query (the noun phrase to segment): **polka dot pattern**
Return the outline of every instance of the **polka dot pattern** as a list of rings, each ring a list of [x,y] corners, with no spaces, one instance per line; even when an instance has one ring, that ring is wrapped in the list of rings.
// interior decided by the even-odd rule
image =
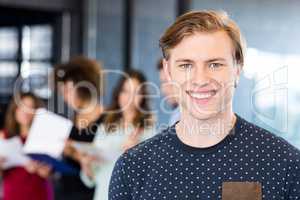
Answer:
[[[109,200],[150,200],[177,199],[181,200],[188,199],[211,199],[213,200],[222,198],[222,183],[227,181],[252,182],[259,182],[262,186],[262,198],[267,200],[272,199],[278,200],[283,199],[295,200],[300,198],[300,152],[281,138],[272,134],[267,131],[248,122],[240,117],[238,117],[236,126],[226,138],[218,144],[208,148],[195,148],[186,145],[179,140],[175,132],[175,126],[170,127],[161,133],[129,150],[120,157],[116,164],[110,181]]]

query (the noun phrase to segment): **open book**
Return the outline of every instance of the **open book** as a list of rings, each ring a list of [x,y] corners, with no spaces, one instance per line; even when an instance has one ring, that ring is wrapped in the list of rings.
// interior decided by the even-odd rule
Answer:
[[[62,155],[65,144],[70,134],[73,124],[70,120],[56,114],[45,109],[38,109],[35,116],[31,127],[29,133],[28,137],[24,146],[24,152],[28,155],[33,159],[46,163],[52,166],[54,170],[64,173],[75,173],[73,168],[62,161],[61,160]]]

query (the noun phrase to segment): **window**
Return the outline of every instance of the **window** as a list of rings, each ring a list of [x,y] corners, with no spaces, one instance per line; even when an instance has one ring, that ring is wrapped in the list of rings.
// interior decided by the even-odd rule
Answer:
[[[51,95],[51,91],[49,89],[48,77],[51,72],[53,61],[53,26],[46,24],[41,25],[25,25],[18,27],[0,27],[0,97],[13,95],[14,87],[20,87],[24,91],[30,91],[47,100]],[[15,84],[17,79],[20,84]]]
[[[17,61],[19,44],[18,43],[18,32],[17,28],[3,27],[5,28],[0,28],[0,87],[0,94],[3,95],[10,94],[13,89],[13,85],[16,78],[18,74],[18,63]]]
[[[24,26],[22,29],[22,58],[20,74],[24,81],[23,90],[29,90],[33,91],[38,95],[43,98],[49,98],[51,95],[51,91],[49,90],[48,77],[51,72],[51,60],[53,56],[52,53],[52,45],[53,31],[51,25],[36,25],[34,26]]]

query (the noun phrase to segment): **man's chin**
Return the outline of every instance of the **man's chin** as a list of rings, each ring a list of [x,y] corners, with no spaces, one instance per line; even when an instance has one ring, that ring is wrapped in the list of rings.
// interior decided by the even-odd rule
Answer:
[[[183,104],[183,109],[184,109],[186,114],[189,115],[194,118],[200,120],[207,120],[215,117],[219,115],[224,112],[225,112],[225,109],[223,109],[217,106],[213,105],[209,105],[206,107],[201,107],[197,105],[188,104],[184,103],[186,104]]]
[[[200,109],[194,108],[192,110],[192,108],[188,110],[189,115],[190,115],[194,118],[200,120],[206,120],[211,119],[217,116],[222,113],[222,110],[215,109],[207,110]]]

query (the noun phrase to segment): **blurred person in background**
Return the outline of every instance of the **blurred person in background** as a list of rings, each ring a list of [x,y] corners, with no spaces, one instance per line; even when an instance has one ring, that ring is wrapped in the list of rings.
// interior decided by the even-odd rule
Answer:
[[[39,162],[34,161],[30,161],[23,167],[16,167],[4,170],[2,171],[3,179],[3,200],[53,200],[53,194],[52,187],[50,183],[47,179],[51,171],[51,168],[44,164]],[[18,94],[20,101],[16,102],[16,98],[12,100],[8,108],[5,119],[5,126],[3,131],[1,137],[6,139],[14,137],[20,137],[23,143],[25,143],[36,109],[37,109],[43,106],[43,102],[32,93],[22,93]],[[0,168],[1,170],[1,165],[4,161],[4,158],[0,158]]]
[[[171,109],[171,113],[169,117],[168,124],[170,126],[171,126],[177,122],[180,118],[180,112],[176,98],[176,94],[174,92],[174,87],[176,87],[177,86],[170,81],[169,82],[164,72],[163,67],[163,59],[159,59],[157,63],[157,69],[159,72],[160,83],[160,87],[161,91],[164,96],[164,99],[170,108]],[[165,106],[162,111],[164,112]]]
[[[135,70],[131,70],[126,73],[126,77],[122,76],[116,86],[113,93],[112,103],[107,112],[104,122],[100,127],[94,141],[94,145],[99,148],[99,151],[103,151],[104,154],[109,154],[101,158],[96,158],[92,156],[83,156],[81,162],[83,170],[81,176],[83,181],[87,186],[92,187],[96,186],[96,191],[94,200],[107,200],[109,183],[114,164],[117,159],[123,152],[150,137],[155,133],[153,123],[153,117],[150,111],[149,101],[147,97],[148,93],[145,83],[146,83],[146,77],[140,72]]]
[[[80,179],[79,173],[80,169],[79,156],[78,152],[70,145],[71,141],[92,142],[98,127],[103,121],[103,115],[104,108],[100,101],[100,99],[102,92],[102,67],[97,61],[89,59],[85,57],[80,56],[74,58],[67,63],[61,64],[56,66],[54,72],[55,83],[59,93],[61,94],[65,102],[75,111],[74,122],[74,126],[71,131],[69,139],[70,143],[67,144],[64,150],[64,161],[66,162],[78,170],[78,174],[74,175],[70,175],[62,174],[57,183],[55,193],[56,200],[89,200],[93,199],[94,193],[94,188],[90,188],[85,186]]]

